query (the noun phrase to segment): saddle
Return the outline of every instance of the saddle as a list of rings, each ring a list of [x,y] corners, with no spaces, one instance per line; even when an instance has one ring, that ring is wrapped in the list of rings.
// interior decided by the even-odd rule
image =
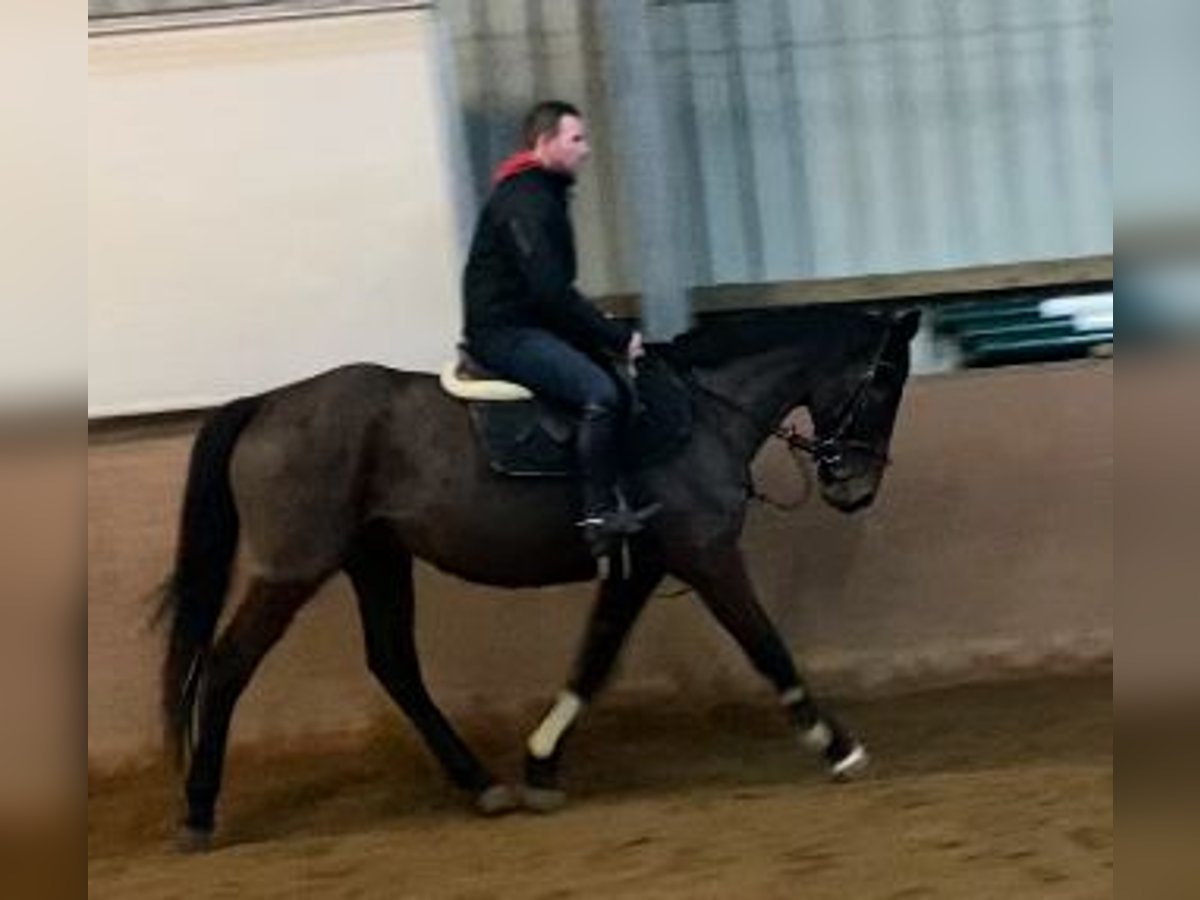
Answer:
[[[578,418],[574,411],[532,393],[524,386],[498,378],[472,359],[461,347],[458,360],[447,362],[440,374],[441,387],[450,395],[467,403],[476,436],[494,471],[513,477],[572,478],[579,475],[574,447]],[[691,397],[676,370],[652,351],[639,361],[636,379],[614,370],[614,375],[626,394],[629,411],[618,465],[623,473],[631,473],[670,458],[684,446],[692,433],[693,415]]]

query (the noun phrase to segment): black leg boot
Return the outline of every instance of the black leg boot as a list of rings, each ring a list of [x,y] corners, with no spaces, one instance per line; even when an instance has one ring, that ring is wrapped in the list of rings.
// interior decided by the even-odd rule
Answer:
[[[581,421],[578,438],[578,452],[582,479],[583,517],[579,524],[591,553],[597,560],[607,560],[601,572],[615,573],[620,577],[625,568],[620,561],[627,537],[642,530],[646,520],[657,512],[660,505],[656,503],[635,510],[627,503],[617,485],[618,413],[605,407],[586,407]]]
[[[614,527],[617,513],[616,492],[617,415],[616,410],[600,406],[586,406],[578,429],[577,450],[582,484],[583,516],[579,523],[590,552],[598,559],[612,555],[618,548],[620,532]]]

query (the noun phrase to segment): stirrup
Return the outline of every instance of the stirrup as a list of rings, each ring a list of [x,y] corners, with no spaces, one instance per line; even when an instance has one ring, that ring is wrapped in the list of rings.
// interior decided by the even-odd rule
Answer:
[[[628,535],[610,530],[606,526],[610,524],[606,519],[600,516],[584,518],[579,524],[583,532],[583,540],[596,564],[597,576],[601,581],[622,580],[632,571],[632,561]]]
[[[636,534],[644,530],[645,522],[661,509],[661,503],[654,502],[635,510],[622,502],[618,507],[591,514],[576,524],[585,531],[585,538],[591,542],[591,535],[599,536],[626,536]]]
[[[588,516],[576,524],[582,531],[583,539],[591,555],[597,559],[608,556],[615,552],[623,535],[610,527],[611,520],[603,515]]]
[[[597,562],[598,575],[603,582],[611,578],[622,579],[632,571],[632,564],[629,537],[643,530],[645,522],[661,509],[661,503],[654,502],[638,509],[630,508],[623,495],[618,494],[619,503],[615,509],[601,511],[586,517],[576,524],[583,530],[583,537],[590,553]]]

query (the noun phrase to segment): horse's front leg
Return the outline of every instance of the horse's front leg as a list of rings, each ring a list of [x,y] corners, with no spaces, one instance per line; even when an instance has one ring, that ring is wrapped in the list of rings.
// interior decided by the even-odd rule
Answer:
[[[869,761],[864,747],[827,711],[821,708],[799,676],[790,653],[758,601],[740,550],[733,544],[686,556],[675,574],[696,589],[705,605],[740,646],[755,667],[774,687],[780,701],[807,747],[821,754],[835,780],[848,780],[864,771]]]
[[[541,812],[550,812],[565,804],[566,796],[560,785],[560,771],[565,738],[585,708],[606,684],[631,628],[664,573],[658,559],[638,554],[635,550],[632,571],[627,579],[612,579],[602,582],[571,677],[551,708],[528,738],[526,746],[524,799],[526,807]]]

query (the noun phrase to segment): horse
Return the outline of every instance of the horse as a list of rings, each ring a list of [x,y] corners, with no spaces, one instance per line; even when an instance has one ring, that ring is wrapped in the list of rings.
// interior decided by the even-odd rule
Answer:
[[[523,785],[501,783],[458,735],[424,686],[414,638],[414,559],[475,583],[511,588],[596,580],[597,566],[578,533],[579,498],[572,480],[507,477],[493,469],[479,441],[466,403],[443,390],[436,376],[359,363],[228,403],[208,415],[191,448],[173,570],[164,585],[159,612],[166,634],[161,687],[165,738],[184,777],[185,816],[179,838],[188,850],[210,846],[232,713],[257,667],[324,582],[341,571],[348,575],[358,601],[368,669],[417,730],[452,782],[486,815],[526,807],[547,812],[566,800],[560,772],[566,735],[605,684],[631,628],[662,579],[669,575],[687,584],[775,691],[787,718],[836,779],[850,778],[868,763],[864,746],[813,696],[757,598],[738,544],[753,486],[749,466],[757,451],[774,433],[813,455],[820,495],[833,508],[849,513],[870,505],[881,485],[921,313],[875,311],[830,304],[721,314],[666,343],[650,345],[648,358],[678,374],[692,411],[692,428],[676,452],[626,475],[662,508],[627,545],[628,571],[601,580],[572,673],[526,743]],[[217,631],[239,548],[248,574],[246,592],[218,637]],[[809,410],[812,438],[782,428],[784,418],[797,407]]]

